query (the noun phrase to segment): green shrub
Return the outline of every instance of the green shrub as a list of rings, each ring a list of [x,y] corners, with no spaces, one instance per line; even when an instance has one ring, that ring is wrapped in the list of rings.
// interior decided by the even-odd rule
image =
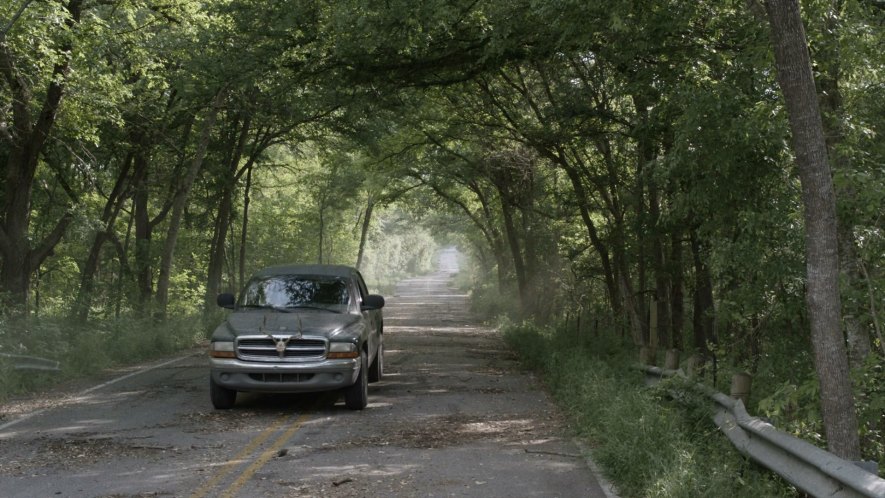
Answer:
[[[564,333],[527,324],[505,326],[505,337],[527,366],[540,372],[560,406],[566,411],[578,436],[587,440],[593,451],[593,457],[625,497],[770,496],[792,496],[795,492],[777,477],[743,458],[716,429],[701,403],[684,405],[672,401],[664,388],[648,389],[643,386],[641,372],[630,367],[631,360],[619,352],[619,339],[580,341],[573,333]]]
[[[33,318],[6,329],[0,338],[0,351],[9,354],[32,356],[57,361],[60,367],[60,372],[46,372],[31,370],[15,370],[15,360],[0,360],[0,374],[3,380],[0,384],[0,401],[19,394],[44,388],[72,378],[88,376],[110,367],[130,364],[159,357],[194,346],[204,337],[198,316],[174,316],[160,324],[148,319],[135,319],[131,318],[89,321],[86,325],[72,326],[66,318]]]
[[[500,292],[495,285],[488,284],[474,286],[471,292],[470,300],[471,306],[471,311],[484,319],[490,320],[501,317],[508,318],[516,318],[518,307],[516,298],[513,294]]]
[[[869,354],[864,365],[853,372],[853,378],[856,396],[855,400],[858,411],[858,418],[860,426],[861,447],[863,458],[878,461],[879,469],[885,469],[885,366],[876,352]]]

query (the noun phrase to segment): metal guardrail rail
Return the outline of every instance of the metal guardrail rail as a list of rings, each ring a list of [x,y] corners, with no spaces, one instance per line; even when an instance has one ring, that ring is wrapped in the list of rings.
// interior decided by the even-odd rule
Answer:
[[[31,356],[4,353],[0,353],[0,362],[11,363],[14,370],[30,370],[55,372],[60,371],[60,367],[59,362],[42,358]]]
[[[885,498],[885,480],[863,469],[857,465],[787,433],[758,418],[748,414],[742,401],[730,397],[698,383],[698,388],[710,398],[714,405],[713,419],[717,426],[729,439],[738,451],[765,467],[775,472],[804,492],[816,497],[846,498],[851,497]],[[666,370],[655,366],[641,365],[641,369],[645,372],[647,384],[655,384],[665,377],[686,376],[681,370]]]

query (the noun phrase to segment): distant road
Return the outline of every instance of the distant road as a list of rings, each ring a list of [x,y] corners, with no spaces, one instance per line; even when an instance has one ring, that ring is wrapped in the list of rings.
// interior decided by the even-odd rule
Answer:
[[[385,309],[386,377],[370,387],[368,408],[361,412],[348,411],[335,395],[240,396],[234,410],[214,411],[208,399],[208,363],[201,352],[133,369],[76,394],[41,403],[3,406],[0,427],[0,492],[3,497],[239,496],[344,497],[406,496],[547,497],[605,497],[596,480],[562,428],[561,419],[533,377],[521,371],[496,332],[480,325],[470,313],[466,295],[450,287],[451,274],[458,271],[458,256],[454,248],[441,251],[438,273],[401,282]]]

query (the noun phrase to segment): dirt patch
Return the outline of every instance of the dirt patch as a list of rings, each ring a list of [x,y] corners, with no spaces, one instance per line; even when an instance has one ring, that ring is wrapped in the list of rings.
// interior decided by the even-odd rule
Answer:
[[[25,458],[11,460],[0,466],[0,473],[16,476],[39,473],[39,469],[51,469],[54,473],[61,469],[66,470],[83,468],[110,460],[118,460],[124,458],[133,458],[142,459],[151,456],[163,457],[168,453],[179,453],[183,450],[179,447],[153,444],[143,439],[120,439],[112,437],[88,436],[59,438],[51,437],[41,437],[36,440],[37,448],[32,455]]]
[[[215,434],[219,433],[253,431],[264,422],[256,419],[256,413],[251,410],[218,410],[207,412],[188,412],[179,414],[175,422],[169,425],[178,428],[187,433],[208,433]]]
[[[545,421],[515,416],[494,418],[456,414],[455,415],[433,416],[410,420],[399,420],[386,423],[370,435],[357,437],[344,442],[321,447],[325,450],[330,450],[351,447],[376,447],[391,446],[416,449],[432,449],[449,447],[484,441],[492,442],[518,443],[549,432],[549,424]]]

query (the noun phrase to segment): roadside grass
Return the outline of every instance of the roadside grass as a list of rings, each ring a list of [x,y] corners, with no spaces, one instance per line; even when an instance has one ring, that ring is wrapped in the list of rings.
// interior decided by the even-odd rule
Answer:
[[[160,324],[149,319],[125,319],[92,321],[87,324],[71,325],[68,319],[56,318],[31,318],[27,322],[5,323],[0,332],[0,353],[40,358],[59,362],[59,371],[47,371],[15,368],[29,361],[20,358],[0,357],[0,402],[21,394],[36,391],[76,378],[88,377],[108,368],[136,363],[159,357],[194,346],[206,337],[199,317],[184,317],[171,317]]]
[[[718,431],[701,403],[687,405],[671,401],[663,389],[644,387],[641,372],[631,367],[634,358],[624,356],[625,347],[616,339],[596,339],[578,345],[574,334],[558,333],[554,328],[542,328],[525,323],[503,326],[505,339],[515,349],[526,366],[539,373],[568,417],[577,436],[585,440],[592,449],[592,457],[618,489],[622,497],[691,497],[706,496],[759,497],[798,496],[796,491],[778,477],[742,457]]]

